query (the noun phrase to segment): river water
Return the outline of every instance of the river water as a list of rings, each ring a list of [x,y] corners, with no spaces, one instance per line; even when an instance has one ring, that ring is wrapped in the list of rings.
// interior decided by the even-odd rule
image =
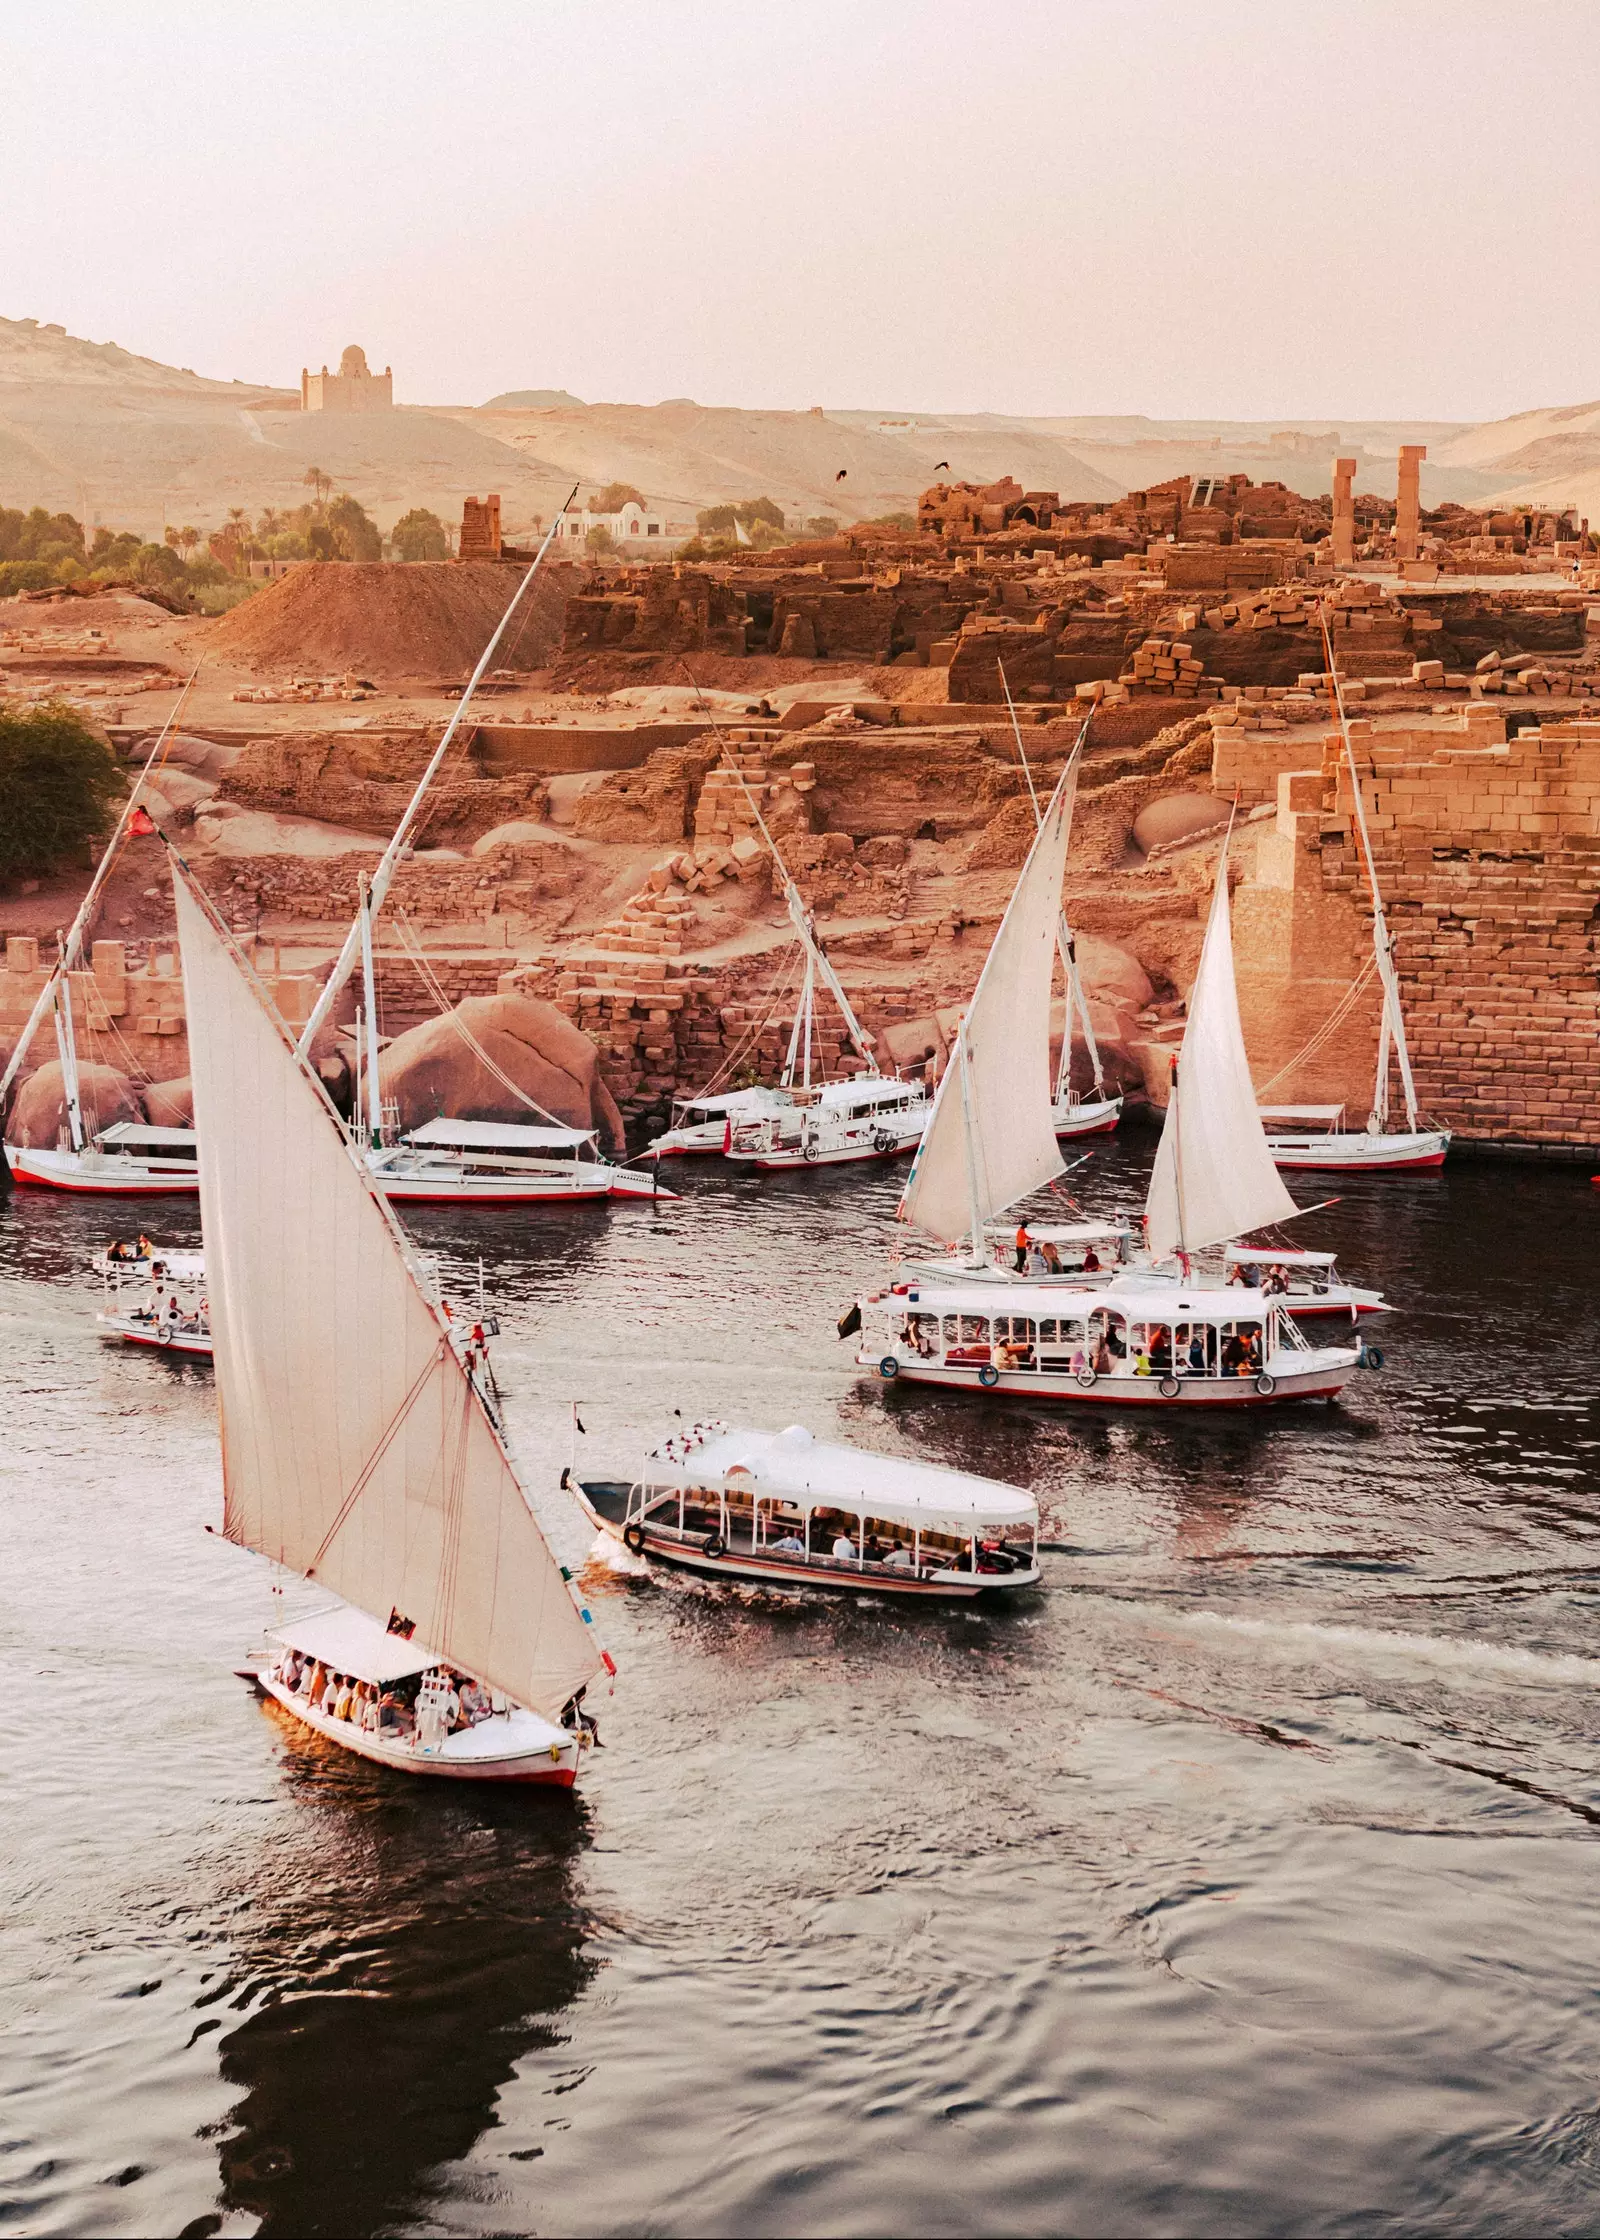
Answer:
[[[274,1608],[264,1567],[214,1536],[220,1477],[209,1372],[101,1346],[85,1255],[106,1236],[106,1213],[20,1194],[0,1203],[0,1649],[4,1706],[0,2229],[38,2234],[1591,2233],[1600,2217],[1600,1772],[1594,1281],[1600,1202],[1586,1172],[1461,1162],[1439,1180],[1355,1183],[1307,1228],[1401,1305],[1382,1333],[1388,1363],[1333,1409],[1131,1418],[882,1387],[858,1377],[832,1323],[855,1286],[882,1271],[899,1175],[682,1176],[682,1203],[547,1215],[420,1216],[413,1228],[464,1283],[481,1251],[506,1332],[497,1349],[515,1443],[562,1554],[581,1561],[590,1539],[556,1485],[579,1401],[585,1466],[623,1468],[682,1411],[778,1426],[793,1421],[1031,1484],[1071,1553],[1048,1557],[1048,1592],[997,1612],[802,1605],[590,1566],[585,1581],[621,1674],[579,1796],[469,1796],[369,1770],[297,1732],[232,1675]],[[1135,1203],[1154,1138],[1130,1134],[1094,1160],[1096,1206]],[[196,1217],[178,1211],[159,1234],[193,1242]]]

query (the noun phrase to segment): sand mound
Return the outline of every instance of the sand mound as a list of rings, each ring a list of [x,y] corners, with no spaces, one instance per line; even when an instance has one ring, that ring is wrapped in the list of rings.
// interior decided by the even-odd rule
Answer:
[[[211,658],[257,669],[324,675],[354,671],[377,682],[392,678],[464,678],[477,661],[517,587],[521,572],[515,564],[341,563],[307,562],[234,609],[218,622],[206,645]],[[542,667],[559,641],[575,569],[547,562],[523,604],[496,665],[523,671]]]

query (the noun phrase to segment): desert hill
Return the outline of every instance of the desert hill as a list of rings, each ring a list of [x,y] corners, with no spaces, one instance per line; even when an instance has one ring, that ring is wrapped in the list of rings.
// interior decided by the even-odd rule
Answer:
[[[1475,502],[1504,495],[1572,499],[1600,519],[1600,405],[1548,408],[1480,426],[1439,421],[1255,422],[1092,416],[933,415],[885,410],[774,411],[673,400],[659,404],[583,403],[560,390],[510,390],[483,406],[408,407],[357,416],[300,413],[297,390],[209,378],[36,322],[0,319],[0,505],[58,509],[159,537],[166,521],[215,529],[230,511],[301,503],[307,468],[321,467],[387,526],[415,505],[458,520],[463,496],[498,490],[511,534],[550,514],[576,480],[581,496],[614,479],[634,483],[670,520],[688,522],[701,507],[766,492],[796,521],[826,514],[849,521],[908,509],[935,475],[983,482],[1007,473],[1070,499],[1106,498],[1181,474],[1234,473],[1284,481],[1309,496],[1326,491],[1335,451],[1358,457],[1357,489],[1392,491],[1399,443],[1425,442],[1424,502]]]

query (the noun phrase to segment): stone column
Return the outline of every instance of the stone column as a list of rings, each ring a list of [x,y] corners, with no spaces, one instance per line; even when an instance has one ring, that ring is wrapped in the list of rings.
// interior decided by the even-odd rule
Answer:
[[[1420,515],[1420,464],[1426,455],[1426,446],[1402,445],[1399,452],[1396,531],[1396,554],[1401,562],[1418,558]]]
[[[1353,502],[1353,481],[1357,464],[1354,459],[1338,458],[1332,464],[1332,557],[1335,565],[1348,566],[1353,563],[1355,522]]]

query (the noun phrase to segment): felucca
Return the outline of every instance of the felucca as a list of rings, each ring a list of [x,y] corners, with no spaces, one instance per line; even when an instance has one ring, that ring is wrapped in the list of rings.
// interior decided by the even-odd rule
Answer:
[[[1137,1263],[1103,1266],[1096,1250],[1068,1272],[1047,1228],[1039,1245],[1022,1229],[1014,1270],[996,1267],[985,1225],[1059,1173],[1046,1040],[1052,962],[1078,762],[1074,755],[1045,814],[961,1028],[901,1210],[905,1218],[958,1250],[857,1303],[840,1330],[861,1330],[858,1362],[892,1378],[1098,1403],[1239,1405],[1336,1395],[1363,1356],[1362,1345],[1311,1346],[1278,1294],[1276,1267],[1252,1287],[1247,1265],[1200,1267],[1196,1254],[1298,1213],[1266,1152],[1240,1029],[1233,971],[1225,847],[1146,1209],[1147,1252]]]
[[[1373,1101],[1365,1131],[1346,1129],[1343,1105],[1262,1106],[1262,1120],[1278,1123],[1267,1136],[1274,1161],[1283,1169],[1390,1174],[1435,1170],[1443,1165],[1451,1139],[1450,1132],[1421,1126],[1394,954],[1395,938],[1390,934],[1367,820],[1362,787],[1325,614],[1323,629],[1327,666],[1351,789],[1354,822],[1371,898],[1374,960],[1382,994]],[[1406,1115],[1405,1129],[1390,1127],[1391,1056],[1398,1066]]]
[[[70,974],[82,964],[84,947],[108,876],[128,836],[155,830],[141,799],[149,779],[161,763],[172,731],[195,678],[192,673],[133,785],[69,930],[59,941],[57,957],[0,1077],[0,1116],[47,1011],[52,1015],[67,1121],[56,1146],[31,1147],[5,1142],[0,1158],[17,1183],[90,1196],[192,1195],[198,1189],[194,1130],[121,1120],[102,1129],[84,1116]]]
[[[225,1535],[339,1598],[316,1616],[277,1630],[278,1656],[250,1677],[305,1727],[358,1755],[403,1771],[452,1778],[571,1785],[580,1765],[583,1690],[610,1661],[540,1529],[471,1359],[457,1355],[447,1317],[428,1301],[394,1216],[324,1090],[179,859],[172,860],[190,1029],[206,1271],[222,1433]]]

